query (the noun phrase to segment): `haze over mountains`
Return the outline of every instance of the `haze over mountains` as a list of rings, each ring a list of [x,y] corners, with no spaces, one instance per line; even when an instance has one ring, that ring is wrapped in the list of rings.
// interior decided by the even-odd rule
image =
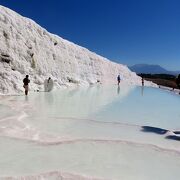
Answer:
[[[140,73],[147,74],[167,74],[176,75],[180,74],[180,71],[169,71],[159,65],[155,65],[143,64],[136,64],[132,66],[129,66],[129,67],[132,71],[137,73],[138,74],[142,74]]]

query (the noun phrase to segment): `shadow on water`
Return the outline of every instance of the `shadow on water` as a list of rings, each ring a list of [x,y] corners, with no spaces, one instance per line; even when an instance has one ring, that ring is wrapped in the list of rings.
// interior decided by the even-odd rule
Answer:
[[[180,135],[180,131],[173,131],[176,135]]]
[[[180,131],[173,131],[174,135],[169,135],[165,138],[168,139],[173,140],[180,141]]]
[[[180,136],[172,135],[170,135],[165,138],[167,139],[173,140],[180,141]]]
[[[149,133],[154,133],[162,135],[168,132],[168,130],[156,127],[146,126],[142,126],[142,130],[141,131]]]
[[[167,133],[168,131],[168,130],[160,128],[148,126],[142,126],[142,130],[141,131],[149,133],[155,133],[161,135],[163,135]],[[180,141],[180,131],[173,131],[174,134],[166,136],[165,138],[169,140],[173,140]]]

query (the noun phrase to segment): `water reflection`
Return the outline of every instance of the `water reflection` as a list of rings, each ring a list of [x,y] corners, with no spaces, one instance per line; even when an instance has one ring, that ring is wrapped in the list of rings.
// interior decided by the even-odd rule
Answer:
[[[121,88],[114,85],[110,86],[101,86],[97,85],[99,86],[92,86],[85,88],[64,89],[64,90],[53,91],[52,93],[38,93],[35,97],[31,97],[30,101],[31,101],[36,104],[38,110],[36,113],[37,117],[39,115],[45,114],[44,115],[52,114],[52,109],[54,113],[54,116],[83,117],[89,117],[90,114],[93,114],[103,110],[105,108],[106,108],[114,102],[119,101],[128,95],[134,88],[134,86],[121,86]],[[117,93],[121,95],[117,99]],[[114,89],[117,88],[117,91]]]
[[[141,89],[141,95],[144,96],[144,86],[142,86]]]
[[[26,94],[25,96],[25,101],[28,101],[29,99],[29,98]]]
[[[118,84],[117,93],[118,94],[120,94],[120,86]]]
[[[179,110],[180,102],[176,95],[169,94],[166,92],[158,90],[160,89],[142,87],[130,86],[122,84],[119,86],[115,85],[109,86],[102,85],[87,87],[88,88],[83,87],[59,90],[48,93],[34,93],[27,96],[29,97],[21,96],[17,97],[13,97],[13,99],[18,100],[27,98],[29,104],[32,109],[30,113],[35,117],[64,117],[85,118],[89,118],[94,119],[100,121],[109,121],[126,123],[140,125],[140,126],[145,125],[164,128],[167,129],[177,128],[180,127],[180,120],[179,122],[180,112]]]
[[[50,106],[53,105],[54,100],[54,96],[53,96],[52,92],[45,92],[44,95],[46,102],[46,103],[50,105]]]

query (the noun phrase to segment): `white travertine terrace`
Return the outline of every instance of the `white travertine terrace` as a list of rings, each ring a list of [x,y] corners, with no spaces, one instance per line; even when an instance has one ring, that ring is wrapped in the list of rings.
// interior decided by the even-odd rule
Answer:
[[[55,84],[56,88],[63,86],[76,85],[87,85],[99,82],[104,83],[115,83],[117,75],[120,73],[122,77],[122,80],[128,84],[141,85],[141,79],[134,73],[129,70],[127,66],[115,63],[86,49],[64,39],[56,35],[50,33],[30,19],[23,17],[15,12],[5,7],[0,6],[0,94],[11,94],[23,92],[22,80],[26,74],[30,75],[30,81],[31,79],[30,88],[32,90],[42,90],[44,81],[49,76],[56,82]],[[153,85],[152,83],[146,82],[146,85]]]

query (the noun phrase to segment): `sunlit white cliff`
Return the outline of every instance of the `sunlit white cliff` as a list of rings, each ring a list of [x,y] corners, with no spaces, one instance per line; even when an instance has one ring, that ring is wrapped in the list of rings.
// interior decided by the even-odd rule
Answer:
[[[67,41],[56,35],[50,33],[30,19],[26,18],[7,8],[0,6],[0,93],[6,94],[19,93],[23,91],[23,86],[22,81],[25,75],[29,74],[31,82],[30,85],[30,90],[42,90],[44,81],[49,75],[55,82],[55,87],[68,86],[73,84],[84,85],[94,84],[98,82],[105,83],[115,83],[117,74],[121,74],[123,81],[129,84],[141,84],[141,79],[137,75],[129,70],[126,66],[119,64],[113,62],[71,42]],[[150,85],[152,83],[146,83],[146,85]]]

